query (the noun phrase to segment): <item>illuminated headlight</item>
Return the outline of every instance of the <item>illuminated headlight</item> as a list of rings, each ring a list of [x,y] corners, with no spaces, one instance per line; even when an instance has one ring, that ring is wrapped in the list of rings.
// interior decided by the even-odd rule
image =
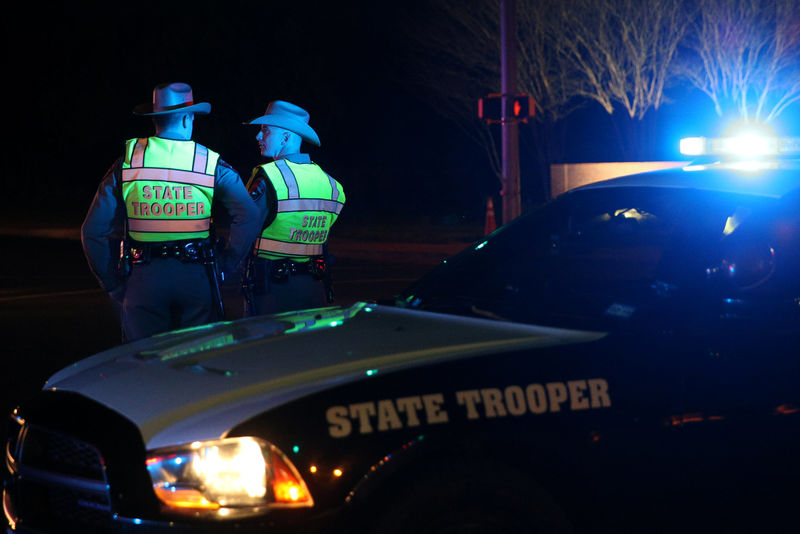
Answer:
[[[239,508],[313,507],[313,500],[304,481],[287,457],[275,446],[253,437],[238,437],[193,443],[187,447],[152,450],[148,452],[146,464],[157,496],[169,509],[190,511],[207,510],[218,510],[223,511]]]

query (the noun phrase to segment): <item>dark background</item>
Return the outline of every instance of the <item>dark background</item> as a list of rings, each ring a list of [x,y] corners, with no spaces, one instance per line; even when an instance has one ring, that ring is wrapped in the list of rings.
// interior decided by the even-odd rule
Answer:
[[[447,221],[481,218],[486,195],[498,189],[482,154],[425,104],[425,97],[405,83],[411,51],[404,40],[403,27],[416,8],[423,15],[425,2],[328,2],[303,0],[288,2],[199,1],[195,2],[148,1],[122,4],[108,2],[85,5],[71,2],[48,5],[33,3],[19,6],[16,16],[4,15],[6,133],[10,137],[3,154],[3,218],[7,221],[62,213],[67,220],[80,223],[102,175],[121,152],[124,139],[152,134],[151,121],[131,114],[133,106],[150,100],[155,84],[177,81],[191,84],[196,101],[211,102],[212,112],[195,120],[195,139],[218,151],[246,180],[253,166],[262,162],[254,137],[258,128],[241,124],[263,114],[269,100],[284,99],[306,108],[323,147],[303,146],[306,151],[347,189],[349,225],[405,220],[410,216]]]

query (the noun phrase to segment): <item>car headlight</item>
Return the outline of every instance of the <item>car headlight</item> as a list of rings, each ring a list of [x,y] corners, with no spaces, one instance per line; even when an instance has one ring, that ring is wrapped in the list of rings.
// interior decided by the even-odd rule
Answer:
[[[196,442],[184,447],[159,449],[148,452],[146,463],[156,495],[170,510],[195,512],[205,510],[231,513],[244,508],[262,511],[269,508],[284,507],[313,507],[313,500],[304,481],[289,459],[275,446],[257,438],[247,437],[237,437],[210,441]]]

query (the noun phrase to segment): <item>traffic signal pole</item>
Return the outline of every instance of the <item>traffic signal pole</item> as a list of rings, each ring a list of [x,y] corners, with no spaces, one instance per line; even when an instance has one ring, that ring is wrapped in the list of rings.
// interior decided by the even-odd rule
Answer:
[[[502,224],[506,224],[521,214],[520,175],[518,124],[512,114],[513,99],[517,92],[516,31],[515,0],[501,0],[501,59],[502,119],[501,123],[502,147]]]

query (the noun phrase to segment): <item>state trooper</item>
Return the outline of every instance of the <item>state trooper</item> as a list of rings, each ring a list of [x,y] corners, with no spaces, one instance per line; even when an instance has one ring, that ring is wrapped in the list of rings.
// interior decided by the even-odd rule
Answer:
[[[115,161],[102,180],[81,228],[82,246],[90,268],[121,314],[123,340],[131,341],[169,330],[205,324],[224,317],[218,280],[227,272],[234,272],[245,258],[260,228],[257,210],[237,172],[220,158],[219,154],[192,140],[194,116],[211,112],[210,103],[194,101],[191,87],[183,83],[167,83],[154,87],[152,101],[135,107],[133,114],[152,118],[156,135],[126,140],[124,154]],[[218,204],[228,212],[231,222],[227,249],[216,251],[211,211]]]
[[[246,314],[251,316],[300,309],[322,307],[333,301],[331,274],[328,262],[327,243],[331,228],[336,221],[345,203],[345,194],[342,185],[311,160],[309,154],[299,152],[303,141],[320,146],[319,136],[309,125],[309,112],[286,101],[277,100],[268,104],[265,114],[245,124],[261,125],[256,137],[261,155],[272,161],[255,167],[247,186],[261,213],[262,231],[255,244],[244,281]]]

